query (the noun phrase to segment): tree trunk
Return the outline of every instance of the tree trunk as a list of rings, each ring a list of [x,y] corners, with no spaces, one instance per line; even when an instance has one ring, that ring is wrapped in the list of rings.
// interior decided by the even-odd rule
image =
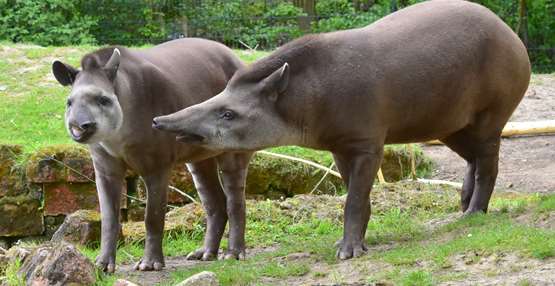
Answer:
[[[528,47],[528,24],[527,17],[528,19],[527,5],[527,1],[525,0],[519,0],[519,16],[517,28],[516,30],[518,35],[519,35],[526,47]]]

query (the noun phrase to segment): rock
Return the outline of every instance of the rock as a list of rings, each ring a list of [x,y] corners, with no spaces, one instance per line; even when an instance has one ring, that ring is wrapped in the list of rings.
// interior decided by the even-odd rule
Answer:
[[[95,184],[89,183],[74,183],[61,182],[57,183],[44,184],[44,214],[49,216],[62,215],[67,215],[81,209],[98,210],[98,198]],[[126,208],[127,203],[126,192],[126,187],[122,185],[122,193],[121,208]]]
[[[133,283],[133,282],[122,279],[118,279],[113,285],[114,286],[138,286],[138,284]]]
[[[24,277],[28,285],[93,285],[96,281],[96,271],[94,265],[76,249],[76,247],[66,242],[62,242],[58,244],[47,244],[36,248],[23,263],[18,273]]]
[[[44,225],[40,200],[31,197],[27,195],[21,195],[14,197],[6,197],[0,198],[0,236],[9,237],[39,235],[44,231]]]
[[[190,277],[175,286],[218,286],[219,282],[217,278],[215,273],[207,271],[203,271],[203,272],[198,273]]]
[[[32,249],[16,245],[12,247],[7,251],[5,255],[8,257],[9,261],[20,260],[18,261],[23,261],[31,254],[32,250]]]
[[[93,179],[94,175],[89,172],[90,168],[81,169],[77,166],[93,166],[89,163],[76,163],[75,160],[87,161],[88,162],[91,160],[88,152],[85,147],[69,145],[56,145],[52,146],[49,146],[39,149],[30,156],[26,168],[27,177],[31,183],[51,183],[63,181],[71,182],[75,176],[81,177],[76,181],[80,181],[84,179],[82,175]],[[67,168],[68,164],[79,169],[74,169]],[[69,180],[67,175],[71,173]]]
[[[60,242],[63,240],[72,243],[77,243],[83,245],[90,245],[99,242],[101,230],[100,215],[97,211],[91,210],[79,210],[67,216],[62,224],[54,234],[52,237],[51,242]]]

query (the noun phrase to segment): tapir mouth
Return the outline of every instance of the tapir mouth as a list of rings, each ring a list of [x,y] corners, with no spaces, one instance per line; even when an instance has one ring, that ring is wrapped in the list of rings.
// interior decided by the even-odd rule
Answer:
[[[69,132],[73,140],[79,143],[83,143],[87,141],[94,134],[96,130],[96,128],[92,128],[86,129],[86,130],[74,125],[70,125],[69,128]]]
[[[189,132],[181,132],[176,136],[176,140],[182,142],[192,144],[199,144],[203,143],[205,138],[203,136]]]

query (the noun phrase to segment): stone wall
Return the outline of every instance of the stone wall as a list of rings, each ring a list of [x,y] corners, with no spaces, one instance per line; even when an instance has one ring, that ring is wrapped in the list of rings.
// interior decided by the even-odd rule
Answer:
[[[98,209],[98,202],[94,180],[94,168],[87,149],[77,145],[53,146],[43,148],[31,154],[24,155],[21,146],[7,145],[0,145],[0,239],[8,237],[12,238],[43,235],[51,236],[66,216],[80,209]],[[257,198],[281,198],[311,192],[325,173],[303,163],[255,155],[249,167],[247,182],[247,196]],[[126,182],[122,187],[121,207],[123,220],[142,220],[144,215],[145,188],[133,173],[129,173]],[[409,169],[408,156],[401,148],[388,148],[383,163],[386,179],[395,180],[404,177]],[[183,163],[174,167],[170,185],[192,196],[196,196],[192,179]],[[316,192],[332,194],[341,190],[344,186],[339,178],[329,175],[318,185]],[[188,199],[177,192],[169,190],[168,203],[174,205],[182,205],[187,203]],[[418,170],[429,168],[429,162],[418,153]]]

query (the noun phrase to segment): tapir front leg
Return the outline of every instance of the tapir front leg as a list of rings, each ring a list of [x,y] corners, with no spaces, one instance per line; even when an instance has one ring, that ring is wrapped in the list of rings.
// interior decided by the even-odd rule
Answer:
[[[125,171],[124,164],[101,150],[96,150],[92,149],[93,165],[94,163],[97,191],[99,199],[101,218],[101,238],[100,253],[96,260],[96,264],[99,269],[105,272],[114,273],[116,264],[116,250],[118,237],[120,230],[119,214],[120,208],[121,191],[123,187]]]
[[[145,218],[146,235],[145,244],[145,248],[143,258],[135,265],[135,269],[143,271],[161,270],[165,265],[162,248],[163,232],[164,228],[165,214],[167,203],[167,192],[169,181],[170,169],[163,169],[144,177],[147,189],[147,202]]]
[[[344,233],[343,238],[338,244],[337,257],[343,260],[359,256],[365,253],[367,249],[364,242],[364,238],[370,214],[370,204],[369,195],[383,155],[383,145],[374,145],[373,149],[368,150],[351,152],[334,153],[338,166],[343,166],[340,168],[341,174],[347,181],[348,193],[344,211]]]
[[[244,259],[246,254],[245,249],[246,208],[245,205],[245,188],[248,166],[252,153],[226,153],[217,157],[219,170],[222,183],[226,198],[227,214],[229,218],[229,234],[228,249],[224,256],[224,259]]]

